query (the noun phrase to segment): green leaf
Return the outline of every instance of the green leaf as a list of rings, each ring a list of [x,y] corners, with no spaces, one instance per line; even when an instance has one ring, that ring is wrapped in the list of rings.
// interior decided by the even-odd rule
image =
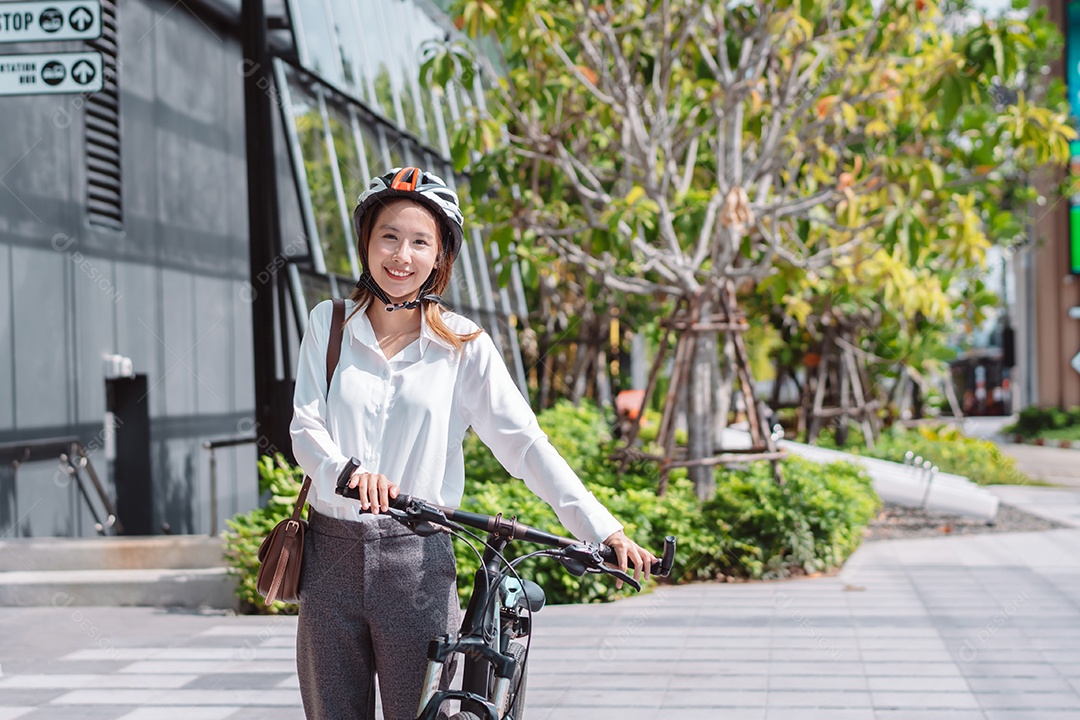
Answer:
[[[951,124],[955,118],[963,102],[963,90],[960,83],[956,77],[952,75],[946,75],[943,79],[941,90],[942,94],[942,107],[944,115],[944,120],[946,124]]]
[[[515,239],[515,230],[513,226],[509,225],[500,225],[494,229],[489,238],[489,242],[497,246],[502,257],[507,256],[510,252],[510,247]]]
[[[944,172],[941,166],[932,161],[927,163],[927,167],[931,177],[932,187],[936,190],[940,190],[944,183]]]

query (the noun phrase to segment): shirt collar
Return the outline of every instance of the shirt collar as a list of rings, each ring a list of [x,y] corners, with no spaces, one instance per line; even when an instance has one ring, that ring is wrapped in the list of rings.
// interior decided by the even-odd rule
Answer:
[[[366,312],[368,305],[364,305],[347,324],[351,334],[354,339],[374,349],[380,349],[372,326]],[[433,342],[446,349],[453,350],[453,346],[437,334],[430,328],[425,314],[421,312],[420,356],[423,357],[429,345]],[[348,308],[347,316],[356,306]]]

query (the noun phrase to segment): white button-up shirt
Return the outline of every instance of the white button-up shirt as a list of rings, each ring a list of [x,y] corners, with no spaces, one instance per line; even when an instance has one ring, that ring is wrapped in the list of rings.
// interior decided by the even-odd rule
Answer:
[[[345,325],[339,363],[332,378],[326,401],[326,356],[333,301],[327,300],[313,308],[300,349],[294,398],[294,416],[290,427],[294,456],[312,481],[309,501],[315,511],[341,519],[358,521],[372,516],[360,513],[360,502],[335,494],[336,480],[351,456],[359,460],[363,471],[383,474],[404,492],[447,507],[458,507],[462,501],[465,473],[462,444],[470,425],[512,477],[523,478],[530,489],[552,506],[563,525],[579,540],[602,541],[623,527],[586,488],[543,433],[530,406],[513,381],[497,348],[485,332],[458,351],[430,330],[422,316],[420,337],[389,360],[383,354],[365,310],[353,315]],[[463,316],[444,312],[443,321],[455,333],[468,334],[479,327]],[[356,303],[346,299],[346,318],[353,312]]]

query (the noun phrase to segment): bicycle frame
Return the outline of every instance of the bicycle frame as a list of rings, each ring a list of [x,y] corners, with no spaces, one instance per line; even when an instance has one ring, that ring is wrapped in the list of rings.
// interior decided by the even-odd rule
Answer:
[[[489,533],[482,557],[482,565],[475,574],[472,593],[462,623],[458,640],[454,642],[448,634],[432,640],[428,649],[429,662],[416,720],[435,720],[443,701],[455,699],[461,701],[461,709],[476,713],[487,720],[500,720],[508,705],[511,683],[517,669],[517,662],[506,654],[500,624],[500,606],[493,595],[500,593],[501,561],[499,556],[511,538],[507,536],[495,531]],[[438,690],[445,664],[454,652],[465,656],[462,690]],[[495,674],[495,684],[491,687],[491,672]]]

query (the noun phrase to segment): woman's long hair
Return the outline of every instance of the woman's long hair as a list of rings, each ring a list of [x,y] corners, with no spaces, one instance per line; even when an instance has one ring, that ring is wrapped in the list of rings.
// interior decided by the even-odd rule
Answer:
[[[466,334],[456,334],[442,320],[443,306],[434,302],[422,303],[421,310],[431,331],[458,350],[462,349],[465,342],[473,340],[483,333],[482,329]],[[444,222],[432,211],[423,204],[413,203],[433,218],[442,233],[439,239],[439,257],[438,266],[435,270],[435,280],[431,292],[441,296],[449,285],[452,274],[452,262],[443,255],[447,234]],[[377,212],[367,212],[363,219],[360,240],[364,251],[361,256],[368,257],[367,251],[372,233],[379,215],[393,203],[402,201],[413,202],[407,198],[399,198],[382,205]],[[377,301],[372,292],[364,287],[356,287],[350,297],[358,306],[346,319],[346,323],[354,315],[373,301]]]

